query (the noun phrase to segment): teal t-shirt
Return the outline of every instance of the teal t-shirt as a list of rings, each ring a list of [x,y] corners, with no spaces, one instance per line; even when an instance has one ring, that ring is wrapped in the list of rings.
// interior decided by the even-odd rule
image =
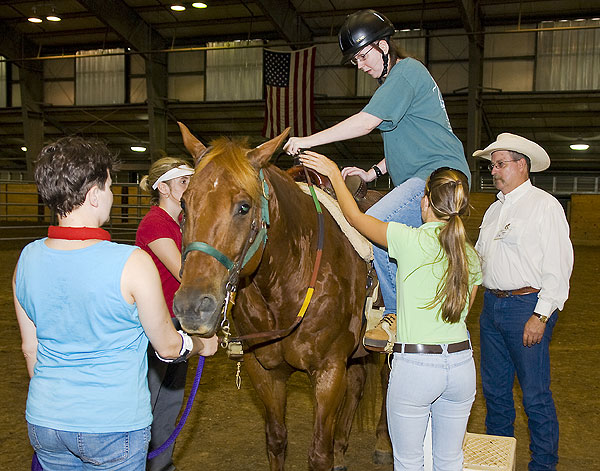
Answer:
[[[15,283],[17,299],[35,325],[38,344],[34,375],[30,382],[26,408],[26,418],[29,423],[59,430],[94,433],[123,432],[142,429],[151,424],[152,417],[147,379],[147,351],[148,341],[138,316],[137,306],[126,301],[121,294],[121,275],[126,262],[136,247],[103,241],[79,250],[59,250],[48,248],[43,238],[26,246],[19,259]]]
[[[469,301],[468,299],[459,322],[452,324],[444,322],[441,318],[441,308],[439,304],[430,309],[426,307],[435,296],[438,285],[447,268],[447,259],[439,242],[438,234],[444,224],[440,222],[425,223],[418,228],[413,228],[400,223],[390,222],[387,229],[388,254],[397,261],[397,342],[406,343],[437,344],[461,342],[469,338],[465,321],[468,311]],[[473,247],[467,245],[470,269],[469,284],[469,297],[474,285],[480,285],[482,280],[480,261]]]
[[[376,91],[363,111],[383,120],[377,128],[382,132],[387,169],[396,187],[410,178],[418,177],[424,180],[436,169],[442,167],[449,167],[462,171],[470,180],[470,173],[461,142],[452,131],[440,90],[424,65],[416,59],[404,58],[392,68],[385,81]]]

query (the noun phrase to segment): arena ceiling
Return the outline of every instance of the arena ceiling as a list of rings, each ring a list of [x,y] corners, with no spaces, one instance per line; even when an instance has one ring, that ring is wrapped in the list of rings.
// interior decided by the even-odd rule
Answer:
[[[68,55],[82,49],[128,47],[145,52],[203,44],[207,42],[240,39],[277,39],[298,46],[310,43],[314,38],[335,35],[347,14],[362,8],[374,8],[389,17],[398,28],[415,28],[431,32],[442,29],[462,28],[473,34],[490,26],[517,27],[546,20],[569,20],[600,17],[600,0],[258,0],[206,0],[207,9],[191,8],[191,1],[183,2],[188,8],[181,12],[171,11],[172,0],[0,0],[0,53],[11,60],[52,55]],[[536,139],[553,156],[553,171],[600,172],[600,90],[582,93],[531,93],[513,94],[491,93],[484,95],[482,142],[489,142],[499,132],[508,130]],[[123,146],[136,138],[147,139],[148,125],[144,104],[100,107],[62,107],[42,106],[45,139],[51,139],[67,133],[87,131]],[[168,152],[183,152],[174,119],[186,121],[205,140],[221,134],[259,136],[262,125],[263,109],[259,103],[244,103],[225,107],[221,104],[201,104],[169,103]],[[22,167],[24,160],[17,147],[23,143],[23,126],[20,108],[0,109],[0,170]],[[362,102],[355,99],[318,101],[316,108],[323,124],[330,125],[362,107]],[[467,132],[467,103],[466,94],[446,97],[449,114],[456,133],[465,143]],[[348,144],[346,152],[365,162],[379,160],[381,153],[379,137],[374,136]],[[577,137],[596,143],[587,152],[574,154],[567,147]],[[42,16],[54,12],[62,21],[35,24],[28,21],[34,10]],[[146,167],[147,163],[125,152],[131,168]],[[344,152],[332,147],[330,153]]]

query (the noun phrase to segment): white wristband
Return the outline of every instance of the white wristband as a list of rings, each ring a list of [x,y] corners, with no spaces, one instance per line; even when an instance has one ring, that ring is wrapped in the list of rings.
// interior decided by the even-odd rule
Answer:
[[[178,332],[182,338],[182,347],[179,354],[186,357],[190,354],[193,349],[193,342],[191,337],[186,333],[181,330],[178,330]]]
[[[179,357],[175,359],[168,359],[162,358],[155,350],[155,353],[158,359],[164,362],[171,363],[176,362],[174,363],[179,363],[185,361],[193,349],[193,342],[191,337],[186,333],[181,330],[177,330],[178,334],[181,336],[182,342],[182,346],[179,353]]]

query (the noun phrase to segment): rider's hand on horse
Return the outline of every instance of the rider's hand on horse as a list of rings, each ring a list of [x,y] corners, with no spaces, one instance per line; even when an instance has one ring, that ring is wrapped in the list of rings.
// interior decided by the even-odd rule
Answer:
[[[299,153],[300,149],[312,147],[307,140],[307,138],[295,137],[291,137],[284,146],[283,149],[287,154],[291,155],[295,155]]]
[[[344,167],[341,172],[344,179],[352,175],[356,175],[366,182],[369,182],[374,180],[376,176],[374,170],[373,172],[367,171],[357,167]],[[373,175],[370,174],[373,173]]]
[[[312,151],[304,151],[300,156],[300,162],[307,167],[313,169],[326,176],[333,181],[337,177],[343,180],[342,176],[337,165],[332,161],[323,155]]]

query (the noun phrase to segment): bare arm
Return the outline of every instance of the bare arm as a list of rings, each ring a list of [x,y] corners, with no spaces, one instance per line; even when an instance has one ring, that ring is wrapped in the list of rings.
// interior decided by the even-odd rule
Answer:
[[[307,151],[301,155],[300,160],[304,165],[317,171],[329,177],[335,191],[341,209],[349,223],[356,228],[359,232],[372,241],[382,246],[387,248],[387,226],[388,224],[373,217],[362,213],[345,185],[344,180],[336,164],[324,156],[315,152]]]
[[[161,238],[155,240],[148,244],[148,246],[174,277],[181,283],[180,275],[179,275],[181,267],[181,254],[174,240],[169,238]]]
[[[469,299],[469,312],[474,302],[478,288],[478,285],[474,285]]]
[[[131,255],[124,268],[121,281],[121,287],[124,298],[129,301],[137,304],[139,317],[145,332],[153,347],[162,358],[173,359],[178,358],[182,347],[182,339],[173,326],[164,298],[159,275],[155,266],[149,255],[141,250],[136,250]],[[191,355],[198,354],[206,356],[213,355],[218,347],[218,341],[216,336],[206,339],[193,336],[192,339],[194,344]]]
[[[37,359],[37,350],[38,342],[36,332],[36,327],[32,320],[27,315],[16,296],[15,283],[16,267],[12,282],[13,290],[13,296],[16,314],[22,339],[22,351],[24,355],[28,372],[30,378],[33,377],[34,369]]]
[[[293,155],[297,154],[299,150],[339,141],[355,138],[368,134],[380,124],[383,120],[363,111],[353,115],[331,127],[309,136],[303,137],[291,137],[285,145],[284,149],[288,154]]]

